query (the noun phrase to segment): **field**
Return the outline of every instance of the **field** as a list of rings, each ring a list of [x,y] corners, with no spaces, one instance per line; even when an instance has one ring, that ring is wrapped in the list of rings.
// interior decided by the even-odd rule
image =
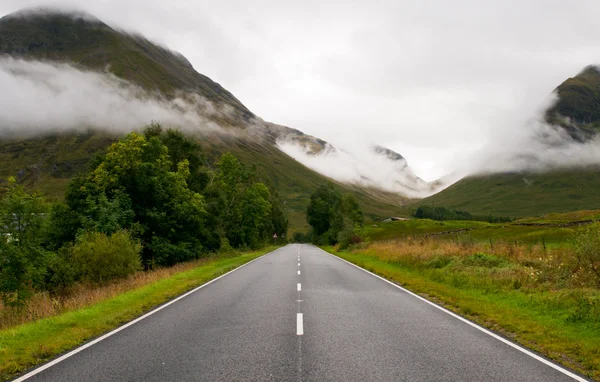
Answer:
[[[556,214],[519,220],[511,223],[493,224],[480,222],[416,220],[382,223],[365,227],[364,236],[368,239],[346,251],[326,248],[334,254],[396,282],[480,324],[498,332],[594,379],[600,379],[600,277],[577,249],[585,230],[598,234],[600,225],[580,223],[598,218],[600,211],[594,210],[567,214]]]

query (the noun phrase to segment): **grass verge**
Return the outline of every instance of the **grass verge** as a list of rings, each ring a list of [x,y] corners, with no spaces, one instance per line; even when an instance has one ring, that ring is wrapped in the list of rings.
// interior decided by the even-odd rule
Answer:
[[[197,267],[171,276],[90,306],[8,329],[0,331],[0,380],[5,380],[33,366],[44,362],[91,339],[111,330],[176,297],[233,269],[275,249],[275,247],[269,247],[260,251],[252,252],[232,257],[211,260]]]
[[[579,291],[533,289],[507,288],[496,287],[492,279],[487,278],[486,273],[479,267],[471,272],[457,272],[451,268],[441,267],[426,268],[398,258],[381,259],[375,251],[360,249],[349,252],[339,252],[331,247],[323,247],[329,252],[383,277],[393,281],[483,326],[493,330],[595,380],[600,380],[600,320],[596,318],[594,305],[598,305],[598,290],[590,290],[585,296]],[[593,314],[590,310],[589,301],[592,301]]]

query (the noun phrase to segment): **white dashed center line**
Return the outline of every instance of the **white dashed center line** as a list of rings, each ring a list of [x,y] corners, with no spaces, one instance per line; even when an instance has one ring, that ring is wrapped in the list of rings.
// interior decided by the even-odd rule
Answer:
[[[304,334],[303,325],[303,314],[301,313],[297,313],[297,335],[302,335]]]
[[[300,275],[301,273],[300,269],[299,271],[298,269],[297,274]]]
[[[297,283],[297,291],[301,291],[301,283]]]

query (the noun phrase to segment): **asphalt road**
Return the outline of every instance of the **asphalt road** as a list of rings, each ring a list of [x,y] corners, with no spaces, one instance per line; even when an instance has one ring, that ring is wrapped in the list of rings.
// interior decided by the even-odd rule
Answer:
[[[245,266],[136,323],[30,377],[28,381],[162,381],[545,381],[574,381],[571,377],[392,285],[310,245],[288,245]]]

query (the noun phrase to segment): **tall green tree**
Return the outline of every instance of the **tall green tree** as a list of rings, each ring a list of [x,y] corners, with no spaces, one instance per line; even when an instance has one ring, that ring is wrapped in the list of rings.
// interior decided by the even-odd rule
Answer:
[[[313,230],[313,239],[318,242],[322,242],[328,244],[335,244],[337,241],[337,235],[343,227],[342,202],[342,195],[334,187],[330,182],[327,186],[319,186],[311,196],[309,204],[307,208],[307,219]]]
[[[254,167],[247,167],[243,164],[233,155],[225,152],[217,164],[218,168],[216,179],[216,186],[223,192],[222,227],[224,234],[231,245],[235,247],[241,247],[246,246],[255,247],[268,239],[268,230],[272,225],[271,213],[272,207],[270,200],[271,196],[267,187],[262,183],[256,181],[256,171]]]
[[[312,229],[313,241],[319,244],[336,244],[343,235],[344,241],[350,240],[362,228],[364,221],[362,210],[354,197],[350,194],[341,195],[330,182],[327,186],[320,186],[312,194],[307,210],[307,220]]]
[[[46,253],[42,246],[43,240],[47,226],[47,217],[48,205],[42,195],[36,193],[32,194],[28,193],[11,176],[7,190],[0,200],[0,292],[5,303],[9,305],[21,305],[43,281],[46,268]]]

